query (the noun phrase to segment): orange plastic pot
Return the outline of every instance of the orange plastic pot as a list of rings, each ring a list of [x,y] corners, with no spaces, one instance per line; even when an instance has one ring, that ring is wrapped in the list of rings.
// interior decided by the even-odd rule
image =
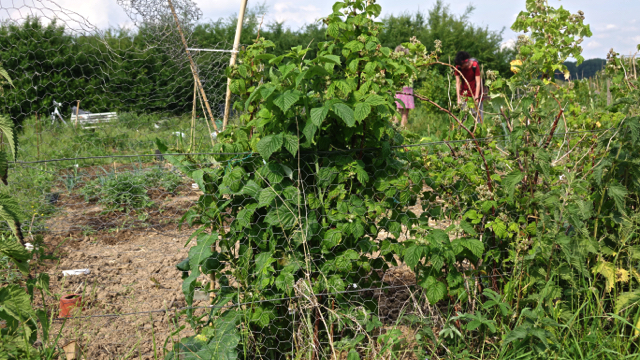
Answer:
[[[59,318],[66,318],[71,317],[71,313],[75,307],[82,307],[82,296],[78,294],[70,294],[65,296],[60,299],[60,307]]]

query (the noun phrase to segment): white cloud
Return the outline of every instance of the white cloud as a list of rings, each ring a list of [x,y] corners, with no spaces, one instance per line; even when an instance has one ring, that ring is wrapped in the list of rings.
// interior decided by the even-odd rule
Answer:
[[[636,36],[631,39],[632,41],[640,43],[640,35],[638,36]]]
[[[47,24],[55,18],[59,23],[63,24],[71,31],[92,31],[96,28],[103,29],[112,26],[126,26],[131,24],[124,12],[115,0],[42,0],[38,1],[20,0],[0,0],[0,19],[5,19],[9,18],[18,21],[24,20],[28,16],[38,16],[44,24]]]
[[[277,21],[285,21],[288,23],[292,23],[298,26],[314,22],[325,15],[320,8],[314,5],[305,5],[305,3],[283,2],[279,2],[273,5],[274,10],[272,16]]]
[[[508,40],[504,42],[500,45],[500,49],[502,50],[507,49],[511,49],[515,48],[516,42],[516,40],[514,39],[508,39]]]
[[[597,49],[601,47],[602,45],[602,44],[596,41],[591,41],[587,43],[586,46],[587,49]]]
[[[617,28],[617,26],[613,24],[607,24],[605,28],[608,29],[613,29]]]

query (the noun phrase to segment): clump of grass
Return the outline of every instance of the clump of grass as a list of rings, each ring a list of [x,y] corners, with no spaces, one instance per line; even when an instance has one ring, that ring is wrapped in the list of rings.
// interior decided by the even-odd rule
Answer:
[[[119,211],[125,211],[138,210],[153,206],[153,202],[147,192],[152,189],[160,189],[165,192],[175,194],[178,188],[183,182],[182,178],[177,174],[157,168],[148,170],[146,169],[133,172],[116,174],[112,173],[97,178],[87,183],[80,191],[86,202],[95,202],[105,205],[106,212]]]
[[[81,189],[81,193],[84,195],[85,201],[96,201],[105,206],[106,212],[119,211],[136,210],[151,206],[153,204],[147,194],[144,178],[130,173],[122,173],[122,174],[100,177],[88,183]]]
[[[166,192],[174,194],[178,189],[179,186],[184,182],[183,178],[179,175],[173,172],[158,168],[153,168],[150,170],[145,171],[142,175],[144,178],[146,184],[150,187],[156,188],[160,188]]]

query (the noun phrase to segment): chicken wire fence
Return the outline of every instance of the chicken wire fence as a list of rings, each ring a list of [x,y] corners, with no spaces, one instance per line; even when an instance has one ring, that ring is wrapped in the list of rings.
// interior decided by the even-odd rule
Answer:
[[[343,286],[325,290],[322,294],[306,293],[298,281],[294,290],[275,299],[267,297],[256,301],[257,288],[224,303],[209,297],[208,287],[236,292],[240,290],[232,275],[213,280],[206,274],[199,276],[197,288],[185,291],[182,286],[182,274],[189,274],[176,266],[186,259],[195,243],[191,236],[195,229],[179,222],[181,218],[196,205],[203,192],[197,184],[168,162],[165,154],[148,154],[66,158],[16,162],[11,171],[10,188],[27,214],[23,222],[23,232],[48,253],[56,253],[57,259],[41,269],[51,275],[51,294],[44,303],[54,318],[60,296],[73,293],[82,294],[84,306],[69,319],[55,318],[53,329],[61,332],[60,344],[72,341],[81,342],[86,358],[117,358],[122,357],[153,358],[161,342],[170,347],[171,341],[193,334],[186,315],[218,317],[226,308],[250,309],[266,302],[278,304],[283,310],[265,324],[263,332],[253,336],[254,342],[288,341],[292,344],[307,344],[307,348],[298,346],[295,351],[310,351],[314,346],[327,349],[328,343],[308,341],[313,335],[316,309],[331,310],[333,300],[351,303],[354,318],[361,311],[371,311],[387,327],[399,326],[411,333],[443,319],[455,309],[438,308],[429,303],[421,286],[416,286],[416,275],[398,258],[392,259],[378,252],[369,256],[370,262],[382,261],[391,266],[377,275],[380,280],[363,289],[345,279]],[[396,153],[415,152],[424,159],[421,164],[430,176],[415,181],[423,184],[423,191],[411,199],[407,188],[369,189],[382,199],[406,205],[398,216],[426,214],[433,229],[451,229],[459,225],[465,210],[467,196],[488,197],[483,179],[471,174],[483,164],[469,156],[476,151],[474,141],[463,140],[412,145],[393,148]],[[578,143],[586,150],[607,132],[597,132],[556,134],[554,144],[556,166],[572,165],[583,153],[570,154]],[[192,153],[187,155],[198,160],[206,168],[223,168],[228,171],[243,164],[263,161],[257,153]],[[490,288],[509,277],[511,269],[498,263],[490,273],[476,271],[472,262],[458,264],[465,273],[470,287]],[[507,158],[502,148],[510,139],[499,137],[477,140],[487,157]],[[323,168],[333,168],[338,160],[334,152],[301,155],[301,169],[320,162]],[[381,226],[371,236],[379,245],[387,239],[403,241],[411,236],[405,226],[395,234]],[[381,167],[372,173],[391,178],[411,170],[410,164],[399,167]],[[236,226],[238,220],[229,218],[225,227],[226,232],[243,231],[248,243],[252,239],[251,227]],[[371,276],[356,259],[349,261],[350,278]],[[275,333],[268,329],[285,319],[299,326],[278,329]],[[506,244],[487,244],[484,250],[507,252]],[[323,227],[334,227],[331,217],[323,217]],[[304,191],[309,196],[320,189],[311,184]],[[236,271],[223,262],[219,272]],[[332,337],[339,342],[340,336],[337,323]],[[508,167],[494,169],[497,174],[508,174]],[[243,242],[232,245],[238,257]],[[363,156],[363,151],[345,153],[344,156]],[[341,186],[333,177],[328,188]],[[65,276],[64,271],[77,270],[77,275]],[[364,156],[375,156],[377,150],[371,149]],[[185,296],[194,298],[192,305],[187,304]],[[452,240],[458,236],[455,230],[449,233]],[[352,194],[352,201],[366,194]],[[191,352],[181,347],[184,357]],[[307,207],[309,198],[302,200]],[[241,181],[237,188],[247,185]]]
[[[0,5],[0,64],[12,79],[14,87],[6,87],[0,101],[4,115],[10,116],[22,131],[33,134],[38,145],[35,153],[21,153],[22,160],[36,160],[56,146],[56,139],[50,136],[54,133],[79,146],[93,136],[85,133],[100,128],[110,129],[109,138],[92,145],[92,152],[83,155],[108,155],[114,147],[119,150],[147,149],[146,139],[134,135],[150,130],[157,136],[187,138],[193,147],[211,145],[210,139],[224,112],[226,85],[225,69],[231,56],[231,44],[223,42],[203,46],[194,40],[192,34],[203,14],[192,1],[184,0],[172,1],[173,12],[167,2],[117,1],[129,18],[129,23],[106,29],[96,27],[80,14],[48,0],[1,0]],[[60,133],[57,129],[66,129],[68,124],[74,124],[77,131]],[[194,133],[201,134],[199,139],[192,138]],[[130,131],[117,131],[114,127]],[[186,48],[198,50],[186,52]]]

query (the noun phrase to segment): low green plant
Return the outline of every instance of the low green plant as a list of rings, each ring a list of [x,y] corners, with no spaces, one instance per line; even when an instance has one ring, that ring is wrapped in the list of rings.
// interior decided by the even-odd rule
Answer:
[[[57,357],[59,352],[56,343],[57,339],[50,339],[50,330],[53,314],[46,305],[46,295],[50,296],[49,289],[49,276],[45,272],[34,276],[30,275],[31,262],[35,263],[34,254],[40,252],[36,249],[31,251],[26,249],[15,238],[0,236],[0,257],[9,260],[22,275],[3,285],[0,289],[0,320],[4,322],[3,326],[0,330],[0,356],[4,359],[52,359]],[[40,296],[45,307],[37,309],[32,306],[36,295]],[[33,346],[37,340],[41,340],[41,345],[37,347]],[[41,240],[36,240],[37,246],[41,246]]]
[[[0,284],[9,284],[14,283],[22,278],[22,275],[8,256],[2,256],[0,259]]]
[[[200,165],[191,157],[166,155],[167,160],[196,182],[204,194],[184,218],[185,222],[199,229],[192,235],[196,243],[189,252],[189,275],[182,284],[187,304],[192,305],[195,283],[202,273],[215,277],[221,285],[208,287],[216,294],[214,305],[224,305],[230,302],[257,303],[246,308],[233,308],[222,313],[237,320],[246,331],[236,350],[250,357],[258,354],[275,359],[306,352],[315,332],[306,325],[313,319],[324,324],[315,339],[334,347],[330,326],[344,326],[344,338],[357,338],[361,312],[375,312],[375,301],[367,300],[362,310],[354,310],[353,302],[362,301],[358,293],[322,296],[324,306],[332,306],[312,314],[301,311],[302,325],[289,310],[303,304],[281,299],[304,293],[312,303],[317,295],[346,291],[348,287],[366,288],[380,284],[379,272],[383,273],[394,261],[393,252],[403,225],[409,225],[416,217],[406,208],[415,202],[420,174],[407,168],[407,163],[417,160],[391,148],[404,140],[390,124],[396,112],[394,92],[415,78],[415,70],[407,56],[381,45],[377,36],[381,27],[371,19],[380,14],[381,7],[373,2],[357,1],[334,4],[334,12],[325,19],[330,41],[319,43],[316,56],[307,58],[308,49],[298,46],[280,57],[267,53],[274,43],[260,38],[241,54],[239,64],[228,69],[231,90],[240,97],[233,107],[242,112],[239,125],[220,134],[215,150],[222,152],[256,151],[255,155],[217,157],[214,166]],[[220,313],[215,312],[204,317],[195,317],[192,310],[186,310],[191,325],[198,330]],[[406,44],[421,55],[431,56],[420,43]],[[385,229],[397,237],[377,240],[379,229]],[[290,340],[294,333],[304,334],[296,345]],[[165,154],[169,149],[159,141],[159,149]],[[317,348],[314,352],[318,356],[326,350]],[[381,257],[371,260],[380,251],[387,261]],[[238,287],[229,286],[232,278]]]
[[[165,192],[175,194],[178,189],[180,185],[184,184],[184,179],[178,174],[172,171],[160,168],[151,168],[144,171],[142,175],[145,182],[148,188],[155,188],[163,190]]]
[[[7,359],[50,359],[57,356],[56,346],[49,345],[49,333],[51,318],[45,305],[44,309],[34,309],[32,305],[34,301],[35,291],[39,291],[45,303],[45,294],[49,292],[49,276],[45,272],[34,277],[30,275],[30,264],[36,251],[30,251],[25,248],[18,215],[20,211],[18,203],[11,196],[0,194],[0,218],[8,223],[13,233],[11,236],[0,235],[0,257],[3,261],[9,274],[0,290],[0,321],[4,324],[0,329],[0,358]],[[6,117],[0,115],[0,131],[7,140],[7,150],[0,151],[0,177],[3,183],[7,186],[8,170],[8,160],[15,161],[18,148],[17,137],[13,123]],[[45,345],[38,349],[33,347],[39,336]],[[5,71],[0,67],[0,74],[11,83],[10,79]],[[37,244],[41,244],[41,238],[37,238]],[[13,273],[16,269],[20,275]]]
[[[6,116],[0,115],[0,136],[8,142],[4,149],[0,150],[0,180],[6,187],[8,184],[9,161],[15,162],[18,150],[18,142],[17,135],[13,122]],[[0,219],[6,222],[17,239],[22,243],[23,237],[20,221],[20,214],[21,210],[19,204],[12,196],[5,193],[0,193]],[[11,84],[11,80],[4,69],[0,68],[0,75]],[[3,84],[0,82],[0,88],[1,90]]]
[[[107,177],[99,178],[88,183],[80,190],[86,201],[95,201],[105,206],[105,211],[127,211],[143,209],[153,204],[147,194],[147,185],[143,176],[133,173],[121,173],[119,174],[111,174]]]
[[[637,349],[631,340],[637,336],[638,302],[637,249],[638,198],[637,169],[640,140],[639,80],[624,71],[624,65],[615,53],[610,54],[608,73],[614,81],[612,106],[585,114],[574,86],[560,86],[553,79],[554,72],[566,70],[563,64],[569,55],[580,59],[582,37],[591,35],[582,13],[572,14],[562,8],[556,9],[541,1],[527,1],[527,11],[520,13],[513,28],[531,34],[518,40],[519,57],[523,62],[520,71],[508,80],[493,74],[487,82],[491,89],[491,102],[487,108],[496,123],[504,122],[506,137],[481,147],[474,141],[462,146],[440,145],[437,151],[424,152],[429,199],[440,199],[447,207],[432,203],[422,207],[438,219],[459,219],[442,232],[421,237],[417,228],[415,238],[405,242],[404,261],[419,274],[425,273],[426,294],[431,303],[457,311],[440,324],[441,330],[437,341],[422,343],[443,357],[456,358],[455,353],[463,351],[502,359],[523,358],[620,358],[634,355]],[[572,137],[566,133],[596,123],[608,126],[603,131]],[[451,114],[458,124],[459,133],[475,138],[470,126]],[[484,275],[472,287],[467,278],[472,273]],[[500,338],[490,339],[492,333],[501,333]],[[512,97],[514,88],[522,96]]]
[[[183,182],[182,177],[164,169],[152,168],[150,169],[139,169],[131,172],[113,173],[108,173],[104,176],[100,176],[84,185],[79,191],[84,197],[85,201],[96,202],[105,206],[105,211],[125,211],[138,210],[153,206],[153,202],[147,193],[151,189],[158,189],[168,193],[175,194],[179,187]]]

